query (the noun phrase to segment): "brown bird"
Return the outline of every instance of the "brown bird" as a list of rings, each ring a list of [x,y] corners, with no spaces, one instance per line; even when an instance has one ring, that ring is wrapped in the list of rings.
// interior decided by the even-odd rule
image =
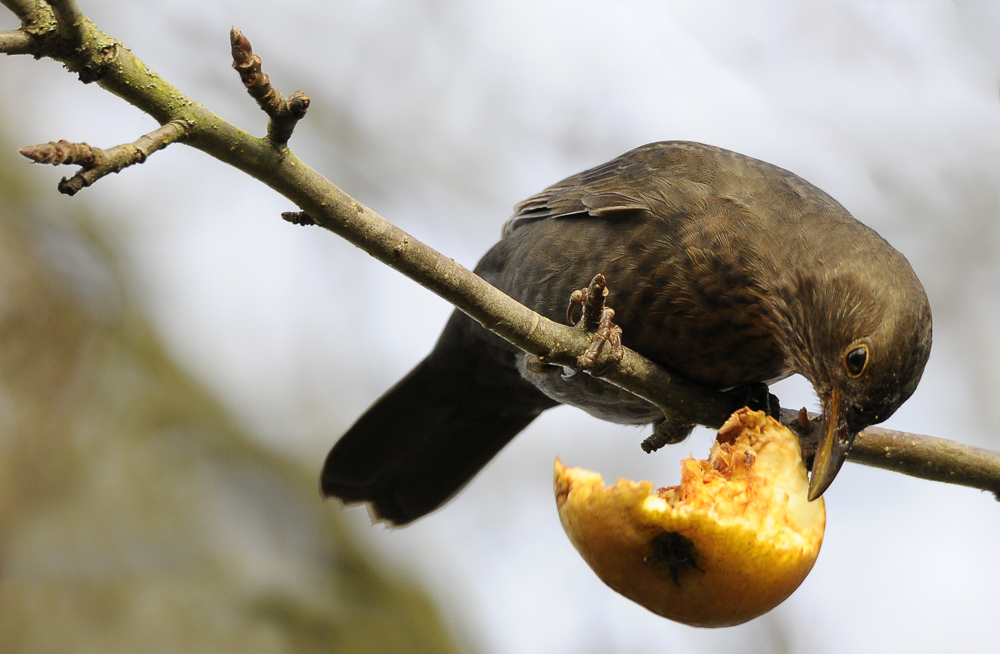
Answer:
[[[822,436],[812,469],[810,500],[822,495],[839,470],[858,431],[888,418],[915,391],[931,349],[931,313],[925,292],[905,257],[820,189],[782,168],[718,148],[687,141],[648,144],[554,185],[518,205],[499,242],[480,261],[475,272],[511,296],[554,321],[564,317],[571,293],[602,272],[612,291],[606,300],[623,332],[622,343],[672,371],[721,391],[800,373],[811,382],[822,403]],[[657,423],[664,415],[653,406],[591,375],[555,375],[531,363],[522,352],[456,310],[430,355],[368,410],[332,448],[320,478],[323,493],[348,503],[369,502],[378,518],[401,526],[438,508],[462,488],[500,449],[544,410],[564,402],[601,418],[625,424]]]

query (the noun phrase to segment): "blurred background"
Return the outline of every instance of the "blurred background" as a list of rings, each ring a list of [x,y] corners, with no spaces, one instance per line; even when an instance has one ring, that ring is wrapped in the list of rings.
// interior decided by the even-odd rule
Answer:
[[[826,496],[828,523],[823,553],[802,588],[776,610],[741,627],[704,631],[668,622],[606,589],[574,551],[559,525],[551,488],[553,458],[618,477],[677,483],[679,459],[708,452],[709,432],[649,457],[638,448],[645,431],[601,423],[570,407],[549,411],[518,438],[446,508],[403,530],[372,526],[364,508],[320,502],[315,482],[326,450],[362,411],[429,351],[451,307],[328,232],[287,225],[278,215],[295,207],[262,185],[192,149],[175,146],[68,199],[54,185],[71,170],[28,165],[16,148],[63,138],[109,148],[155,128],[151,120],[94,85],[84,87],[53,62],[5,56],[0,68],[0,651],[95,652],[475,651],[484,653],[635,652],[932,652],[996,648],[995,606],[1000,605],[1000,509],[993,495],[848,464]],[[307,163],[407,231],[470,268],[496,239],[514,203],[569,175],[652,140],[685,139],[715,144],[788,168],[827,191],[907,255],[930,294],[936,343],[921,387],[886,425],[998,450],[1000,413],[1000,5],[994,2],[604,1],[460,2],[453,0],[293,1],[79,0],[84,12],[173,84],[218,114],[259,135],[266,122],[230,68],[228,30],[235,24],[250,38],[273,82],[283,91],[305,90],[313,103],[289,144]],[[816,406],[808,384],[791,378],[775,388],[785,406]],[[0,30],[18,26],[3,12]]]

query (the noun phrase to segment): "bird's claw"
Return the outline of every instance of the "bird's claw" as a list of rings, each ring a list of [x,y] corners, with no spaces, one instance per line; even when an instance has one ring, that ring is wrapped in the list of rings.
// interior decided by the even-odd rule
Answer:
[[[577,324],[573,317],[577,308],[586,304],[590,297],[589,288],[584,288],[573,291],[567,310],[566,317],[568,324],[575,325]]]

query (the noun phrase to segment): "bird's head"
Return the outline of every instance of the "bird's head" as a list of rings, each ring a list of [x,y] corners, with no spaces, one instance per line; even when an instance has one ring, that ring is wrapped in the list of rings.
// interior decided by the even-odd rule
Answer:
[[[814,500],[828,488],[839,471],[858,432],[889,417],[912,395],[921,377],[930,352],[932,336],[931,312],[924,290],[906,259],[894,250],[876,266],[864,266],[864,272],[849,267],[827,272],[823,279],[798,280],[793,297],[786,297],[792,318],[791,329],[795,369],[811,381],[822,405],[822,426],[810,480],[809,499]]]

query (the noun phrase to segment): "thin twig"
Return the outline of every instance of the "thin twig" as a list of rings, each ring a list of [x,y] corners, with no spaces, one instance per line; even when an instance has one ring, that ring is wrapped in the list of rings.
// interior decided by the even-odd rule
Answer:
[[[47,0],[54,13],[58,28],[59,35],[71,45],[79,45],[82,41],[83,16],[75,0]]]
[[[70,143],[63,140],[40,145],[21,148],[20,153],[36,163],[59,165],[79,165],[83,169],[70,179],[63,178],[57,187],[60,192],[72,196],[85,187],[89,186],[106,175],[119,172],[126,167],[144,162],[149,155],[184,136],[187,130],[186,122],[173,121],[141,137],[133,143],[119,145],[106,150],[93,147],[85,143]]]
[[[39,49],[34,39],[27,33],[21,30],[5,31],[0,32],[0,53],[11,55],[36,55]]]
[[[233,68],[237,70],[248,92],[257,102],[260,107],[269,117],[269,121],[267,138],[277,146],[284,147],[290,138],[298,121],[305,116],[311,99],[303,92],[297,90],[287,99],[271,84],[267,75],[262,72],[260,57],[253,53],[251,43],[237,28],[233,26],[230,35],[233,63]]]

